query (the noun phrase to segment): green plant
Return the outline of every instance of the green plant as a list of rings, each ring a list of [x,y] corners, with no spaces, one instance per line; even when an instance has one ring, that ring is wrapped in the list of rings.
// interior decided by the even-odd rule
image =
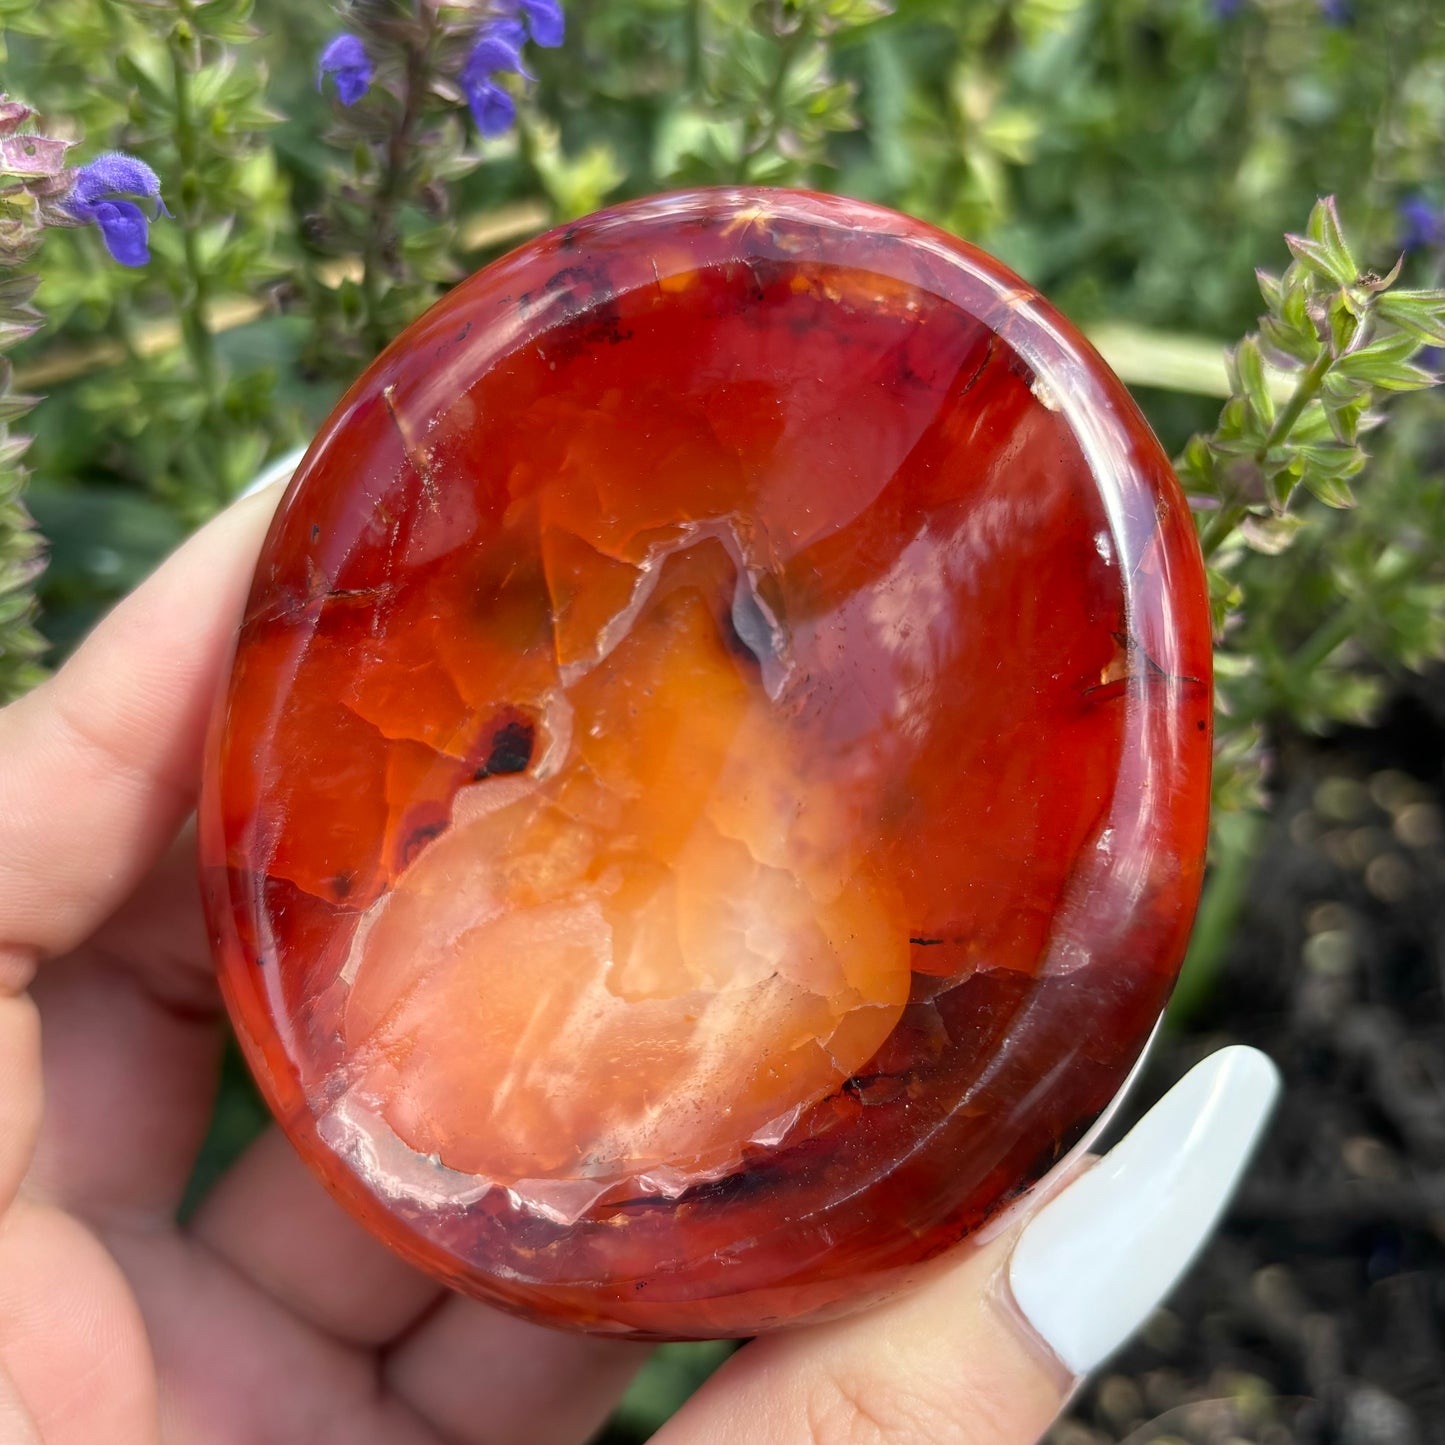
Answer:
[[[1363,439],[1384,420],[1383,404],[1391,395],[1428,389],[1439,379],[1416,363],[1425,348],[1445,343],[1445,290],[1399,288],[1400,263],[1383,277],[1362,268],[1351,251],[1332,196],[1314,206],[1305,233],[1285,237],[1294,259],[1282,276],[1257,273],[1267,309],[1259,324],[1229,355],[1231,394],[1213,431],[1194,435],[1176,465],[1200,517],[1217,633],[1220,758],[1217,805],[1238,806],[1257,792],[1260,728],[1284,720],[1316,731],[1333,722],[1365,720],[1382,693],[1381,667],[1419,667],[1445,650],[1445,590],[1438,567],[1442,544],[1437,487],[1401,484],[1402,457],[1396,452],[1368,506],[1359,508],[1353,484],[1370,461]],[[1310,608],[1288,616],[1290,599],[1309,598]]]

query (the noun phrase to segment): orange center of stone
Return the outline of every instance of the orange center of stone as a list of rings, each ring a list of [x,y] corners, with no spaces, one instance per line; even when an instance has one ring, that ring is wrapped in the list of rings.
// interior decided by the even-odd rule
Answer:
[[[810,772],[763,688],[766,673],[785,678],[789,663],[732,545],[684,537],[650,543],[622,594],[626,604],[568,643],[558,685],[532,700],[531,722],[509,721],[497,733],[504,769],[458,790],[447,833],[408,866],[362,918],[344,974],[352,984],[343,1021],[355,1088],[414,1150],[527,1193],[533,1182],[563,1178],[609,1183],[635,1176],[671,1192],[737,1167],[744,1146],[776,1143],[806,1106],[834,1091],[876,1051],[896,1023],[909,990],[908,927],[897,892],[877,876],[825,780]]]

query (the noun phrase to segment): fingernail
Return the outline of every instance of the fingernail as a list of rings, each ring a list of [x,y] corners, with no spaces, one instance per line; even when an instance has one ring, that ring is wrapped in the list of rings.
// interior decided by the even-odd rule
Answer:
[[[1210,1234],[1243,1173],[1279,1093],[1278,1073],[1268,1057],[1247,1046],[1231,1046],[1212,1055],[1189,1072],[1111,1152],[1044,1206],[1023,1230],[1009,1262],[1008,1281],[1016,1304],[1036,1332],[1070,1370],[1086,1374],[1124,1343],[1168,1294]]]
[[[297,448],[267,465],[237,497],[238,501],[250,497],[279,482],[288,482],[305,454],[305,448]]]

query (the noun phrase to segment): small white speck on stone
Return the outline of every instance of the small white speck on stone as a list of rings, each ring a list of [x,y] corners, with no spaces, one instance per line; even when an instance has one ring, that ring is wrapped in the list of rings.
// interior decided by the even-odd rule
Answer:
[[[1060,408],[1060,403],[1058,398],[1050,387],[1040,378],[1036,376],[1030,388],[1033,395],[1046,409],[1052,412],[1058,412]]]

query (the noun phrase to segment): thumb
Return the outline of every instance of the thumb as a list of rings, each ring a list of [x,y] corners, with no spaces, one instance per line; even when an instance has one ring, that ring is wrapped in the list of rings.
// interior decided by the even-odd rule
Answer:
[[[654,1438],[661,1445],[737,1440],[918,1445],[1033,1441],[1047,1429],[1080,1378],[1123,1344],[1168,1293],[1210,1234],[1246,1166],[1277,1094],[1277,1072],[1263,1053],[1235,1045],[1211,1056],[1186,1075],[1109,1154],[1079,1175],[1020,1225],[990,1239],[925,1287],[863,1316],[758,1340],[734,1356]]]

